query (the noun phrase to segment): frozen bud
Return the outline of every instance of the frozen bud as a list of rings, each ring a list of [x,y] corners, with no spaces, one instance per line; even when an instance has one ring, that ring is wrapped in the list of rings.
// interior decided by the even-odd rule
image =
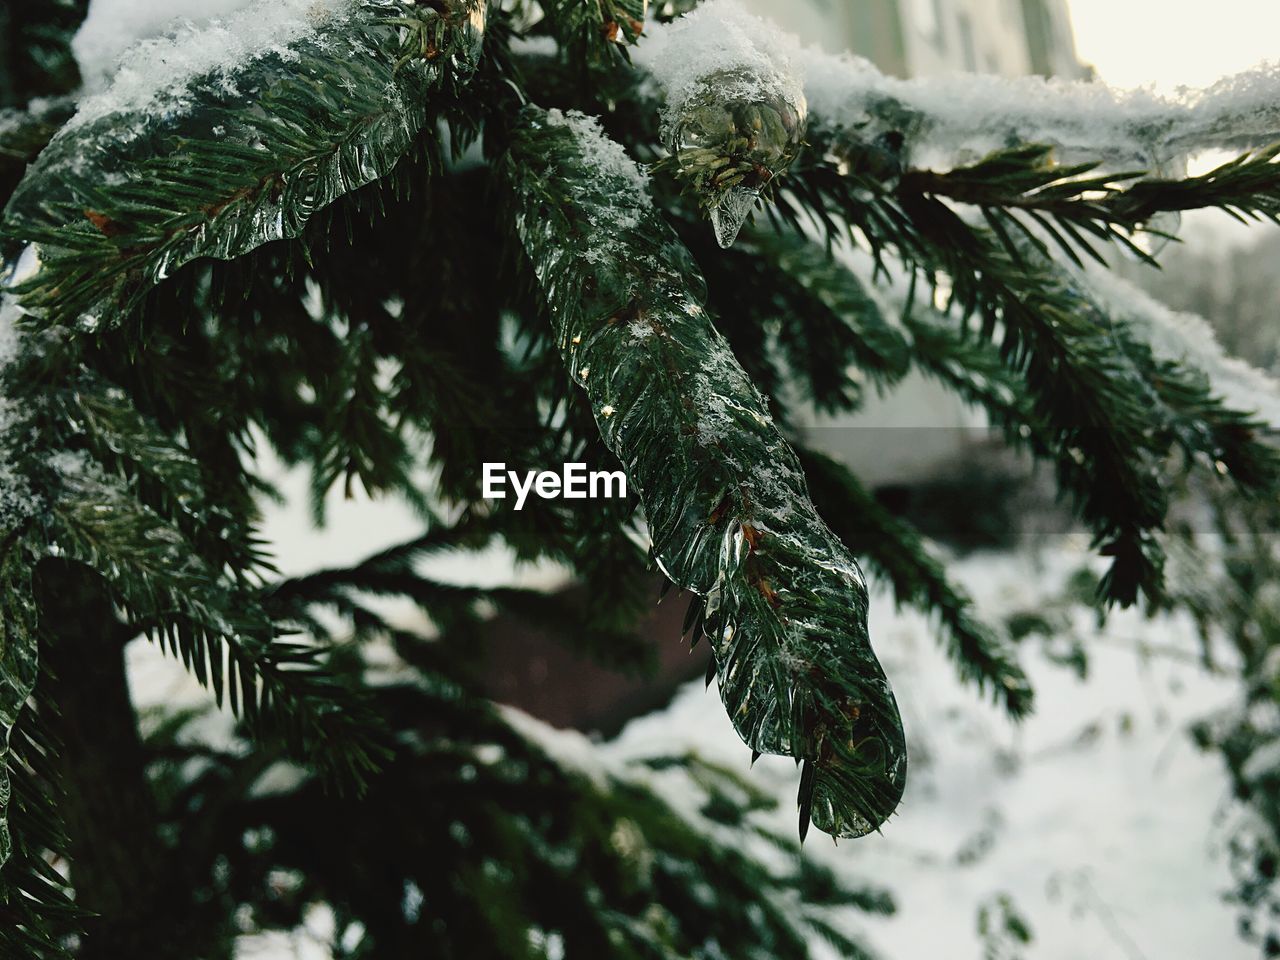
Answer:
[[[682,184],[697,195],[701,207],[712,219],[718,241],[725,248],[732,243],[757,202],[797,156],[805,134],[807,103],[800,77],[791,60],[792,47],[780,40],[777,26],[751,14],[731,0],[704,3],[672,23],[656,27],[636,51],[637,62],[648,70],[662,91],[665,101],[661,116],[661,134],[671,157],[671,167]]]
[[[763,190],[792,163],[801,145],[805,130],[806,106],[803,94],[784,85],[762,82],[739,71],[725,71],[706,77],[700,92],[686,101],[668,132],[668,147],[674,157],[677,176],[698,195],[702,207],[709,212],[720,246],[727,247],[733,243]]]

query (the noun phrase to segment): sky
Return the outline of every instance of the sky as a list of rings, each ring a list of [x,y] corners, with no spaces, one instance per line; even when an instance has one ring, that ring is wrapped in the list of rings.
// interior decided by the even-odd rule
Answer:
[[[1215,0],[1211,5],[1199,0],[1069,0],[1079,54],[1084,61],[1093,64],[1107,83],[1118,87],[1153,86],[1166,91],[1182,85],[1203,86],[1262,61],[1280,59],[1280,4],[1273,0]]]

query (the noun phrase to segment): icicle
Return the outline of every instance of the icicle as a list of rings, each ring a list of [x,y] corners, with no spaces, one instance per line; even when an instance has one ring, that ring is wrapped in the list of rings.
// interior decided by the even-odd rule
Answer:
[[[717,205],[710,210],[710,217],[718,244],[723,250],[732,246],[760,196],[760,190],[738,186],[732,188],[721,197]]]

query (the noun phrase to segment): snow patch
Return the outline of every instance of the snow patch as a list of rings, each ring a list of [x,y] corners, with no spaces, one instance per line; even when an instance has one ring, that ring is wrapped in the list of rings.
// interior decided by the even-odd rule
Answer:
[[[738,0],[709,0],[670,24],[651,25],[633,55],[637,63],[647,69],[661,87],[666,98],[661,120],[664,133],[672,128],[688,103],[714,87],[717,97],[727,100],[757,101],[778,97],[793,103],[804,103],[804,93],[792,60],[802,52],[798,42],[770,21],[750,13]]]
[[[588,263],[604,262],[610,257],[618,235],[640,225],[637,210],[649,208],[648,174],[629,157],[622,146],[608,138],[597,119],[577,111],[547,110],[547,120],[551,125],[566,127],[572,131],[585,161],[595,172],[595,182],[600,193],[607,197],[627,197],[626,203],[583,203],[596,235],[580,254]]]
[[[1251,781],[1257,781],[1280,774],[1280,738],[1265,744],[1254,751],[1246,763],[1243,770],[1245,778]]]
[[[1069,629],[1089,650],[1089,675],[1080,680],[1028,639],[1022,652],[1038,698],[1034,716],[1015,725],[960,680],[936,642],[937,630],[922,613],[897,608],[890,590],[872,590],[870,617],[873,637],[902,709],[912,759],[901,810],[879,833],[836,847],[811,832],[803,853],[855,884],[868,877],[891,890],[900,907],[896,916],[858,918],[877,954],[889,957],[979,956],[981,949],[973,930],[978,906],[994,893],[1010,893],[1035,930],[1031,955],[1046,960],[1126,956],[1115,931],[1141,945],[1142,955],[1247,959],[1257,951],[1235,937],[1236,910],[1220,896],[1232,883],[1225,859],[1215,855],[1215,813],[1229,790],[1219,759],[1195,751],[1186,725],[1232,701],[1237,687],[1194,666],[1199,643],[1195,625],[1184,615],[1147,619],[1137,612],[1116,613],[1100,628],[1091,609],[1076,608]],[[795,836],[795,768],[789,759],[764,756],[748,770],[747,753],[713,693],[697,681],[682,690],[668,709],[632,721],[617,739],[598,748],[607,763],[623,765],[690,752],[739,772],[778,800],[778,809],[761,817],[760,825]],[[1017,612],[1051,609],[1069,577],[1082,566],[1094,565],[1086,537],[1055,537],[1038,553],[986,554],[952,564],[948,571],[974,598],[979,614],[992,623]],[[703,793],[690,772],[672,768],[648,782],[676,810],[697,810]]]
[[[547,112],[549,122],[572,130],[586,161],[596,169],[600,176],[618,179],[633,190],[647,198],[648,176],[627,154],[624,148],[605,134],[598,119],[574,110],[563,112],[557,109],[552,109]]]
[[[1225,353],[1211,326],[1205,319],[1193,314],[1176,312],[1158,301],[1137,286],[1106,269],[1091,267],[1086,274],[1088,286],[1118,318],[1128,321],[1149,345],[1157,358],[1186,363],[1208,375],[1215,391],[1231,406],[1242,411],[1253,411],[1270,425],[1280,430],[1280,382],[1261,370]]]
[[[608,786],[610,766],[597,746],[586,736],[574,730],[558,729],[513,707],[497,704],[497,708],[503,719],[512,729],[532,745],[541,750],[563,767],[584,776],[599,788],[604,789]]]
[[[72,130],[107,116],[128,112],[181,111],[190,108],[184,99],[185,88],[196,78],[213,75],[230,84],[232,74],[246,64],[269,54],[292,58],[291,46],[353,8],[349,0],[214,0],[213,9],[227,11],[225,16],[207,16],[198,21],[173,18],[196,4],[191,0],[159,9],[143,0],[98,0],[104,11],[86,21],[84,31],[75,38],[83,52],[82,68],[90,91],[101,89],[85,99],[65,130]],[[100,57],[136,29],[143,37],[115,60],[119,64],[107,84]],[[94,25],[113,16],[120,7],[120,34],[110,40],[108,27]],[[164,35],[146,36],[163,26],[167,31]]]
[[[96,92],[104,87],[120,62],[122,54],[140,40],[153,39],[173,32],[175,25],[184,28],[203,26],[243,9],[252,0],[172,0],[159,4],[145,0],[91,0],[86,17],[71,43],[86,90]]]

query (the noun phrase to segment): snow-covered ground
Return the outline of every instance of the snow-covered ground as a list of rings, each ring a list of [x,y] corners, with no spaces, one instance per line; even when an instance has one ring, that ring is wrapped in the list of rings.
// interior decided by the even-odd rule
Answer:
[[[899,912],[887,920],[851,914],[848,924],[890,960],[981,958],[976,922],[978,905],[1006,892],[1035,929],[1034,960],[1177,958],[1251,959],[1257,953],[1236,939],[1234,912],[1220,897],[1230,881],[1215,820],[1228,793],[1217,759],[1197,753],[1187,734],[1187,724],[1231,700],[1236,689],[1228,679],[1208,676],[1193,660],[1198,641],[1188,619],[1114,614],[1102,630],[1088,608],[1075,609],[1073,629],[1090,654],[1086,680],[1050,661],[1037,637],[1024,641],[1024,658],[1036,688],[1037,710],[1029,720],[1015,726],[956,679],[927,620],[877,590],[869,617],[874,645],[894,686],[908,731],[910,761],[908,791],[899,812],[878,835],[834,846],[813,832],[802,853],[892,890]],[[734,734],[715,693],[698,682],[682,690],[666,710],[632,721],[613,742],[594,745],[577,733],[551,731],[531,720],[521,724],[571,763],[603,766],[647,781],[682,809],[695,810],[700,796],[679,771],[656,773],[630,760],[691,751],[745,773],[781,801],[768,822],[783,834],[794,835],[797,774],[792,762],[765,756],[748,771],[749,752]],[[314,532],[306,517],[300,474],[283,482],[299,507],[270,513],[266,533],[285,547],[280,565],[291,573],[347,561],[414,535],[413,515],[393,504],[333,500],[330,528]],[[1064,536],[1044,539],[1034,552],[977,555],[950,564],[951,574],[974,596],[982,616],[998,622],[1013,613],[1044,610],[1062,595],[1068,575],[1091,561],[1084,537]],[[204,697],[179,667],[145,643],[130,648],[135,693],[143,704]],[[433,573],[451,580],[550,586],[561,575],[554,569],[513,570],[508,557],[446,558]],[[242,958],[323,960],[327,912],[319,910],[311,933],[246,940]]]
[[[1050,960],[1255,956],[1234,934],[1234,913],[1220,898],[1229,881],[1226,865],[1215,846],[1214,822],[1227,791],[1217,760],[1197,752],[1185,732],[1189,722],[1229,700],[1234,688],[1183,658],[1197,648],[1193,627],[1185,618],[1148,620],[1135,615],[1115,615],[1101,632],[1091,613],[1080,609],[1074,628],[1087,640],[1091,666],[1085,681],[1045,657],[1034,640],[1027,641],[1026,662],[1037,692],[1037,713],[1015,726],[960,683],[935,645],[928,622],[879,593],[871,609],[872,636],[908,724],[910,779],[900,813],[877,835],[835,846],[812,833],[803,854],[892,889],[900,908],[895,918],[853,920],[886,958],[980,958],[976,928],[977,907],[996,893],[1008,893],[1034,928],[1036,940],[1027,956]],[[685,689],[666,711],[636,720],[601,751],[613,761],[691,750],[741,769],[748,760],[715,695],[697,683]],[[1031,609],[1059,593],[1067,573],[1087,560],[1082,541],[1064,536],[1046,544],[1036,555],[984,555],[953,564],[952,572],[975,596],[981,611],[992,619]],[[796,772],[792,762],[763,757],[751,777],[781,798],[775,826],[794,833]],[[648,777],[669,799],[687,804],[689,788],[676,773]]]

